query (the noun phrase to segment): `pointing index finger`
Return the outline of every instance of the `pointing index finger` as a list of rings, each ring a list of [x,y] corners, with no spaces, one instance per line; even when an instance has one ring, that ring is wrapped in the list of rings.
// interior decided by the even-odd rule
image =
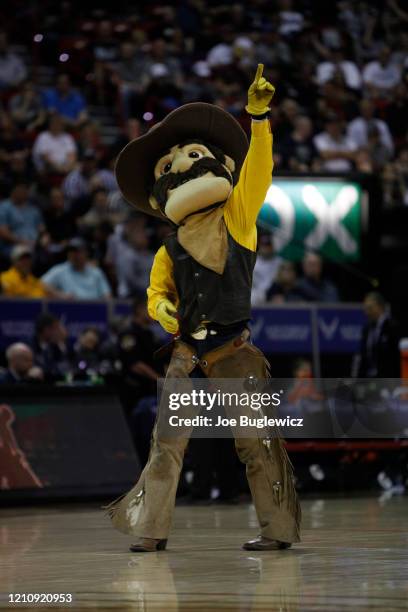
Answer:
[[[264,67],[264,64],[258,64],[256,73],[254,81],[257,82],[262,76],[263,71]]]

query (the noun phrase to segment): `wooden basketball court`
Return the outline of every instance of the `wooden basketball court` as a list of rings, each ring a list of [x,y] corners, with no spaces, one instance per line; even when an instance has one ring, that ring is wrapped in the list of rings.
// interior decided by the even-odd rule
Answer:
[[[116,532],[97,505],[24,508],[7,508],[0,511],[0,577],[1,607],[27,609],[27,605],[9,605],[8,593],[72,593],[74,601],[70,609],[125,610],[172,610],[291,611],[372,610],[387,611],[408,609],[408,497],[395,497],[390,499],[365,498],[351,499],[320,499],[303,501],[303,542],[286,551],[257,553],[241,551],[241,544],[257,532],[256,518],[252,505],[177,507],[174,529],[167,551],[153,554],[131,554],[127,548],[131,539]],[[59,604],[43,604],[40,609],[55,609]]]

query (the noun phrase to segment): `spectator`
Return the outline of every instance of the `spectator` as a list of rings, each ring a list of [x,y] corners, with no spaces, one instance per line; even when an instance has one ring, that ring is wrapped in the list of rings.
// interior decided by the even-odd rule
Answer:
[[[75,379],[82,378],[93,380],[98,373],[104,358],[101,335],[98,329],[94,327],[86,327],[81,333],[74,347],[73,351],[74,373]]]
[[[133,114],[143,114],[141,101],[139,95],[145,91],[150,81],[150,76],[147,70],[146,61],[144,57],[137,53],[133,43],[129,41],[124,41],[120,48],[120,56],[119,60],[115,66],[115,70],[113,78],[118,87],[121,99],[123,114],[126,119]]]
[[[27,81],[20,87],[20,92],[16,94],[10,99],[9,106],[10,115],[19,128],[25,131],[33,131],[38,129],[44,124],[46,116],[41,99],[32,81]]]
[[[122,264],[116,271],[118,282],[118,295],[121,297],[144,297],[149,284],[151,267],[152,267],[154,255],[149,246],[149,238],[147,233],[144,229],[140,228],[128,234],[128,247],[122,254],[123,259]]]
[[[143,296],[149,283],[149,266],[152,260],[152,254],[147,247],[147,239],[142,236],[147,233],[146,222],[146,218],[138,212],[132,212],[127,218],[124,223],[117,226],[114,233],[109,237],[105,262],[108,267],[110,274],[118,286],[118,293],[120,297],[132,296],[132,291],[139,295],[142,291]],[[138,245],[138,240],[143,249],[139,257],[134,245]],[[135,240],[132,244],[132,235],[136,236]],[[140,289],[135,291],[135,287]]]
[[[69,239],[77,233],[77,228],[76,217],[71,211],[67,210],[67,205],[61,188],[57,187],[53,187],[50,191],[44,209],[44,217],[45,227],[49,237],[46,244],[53,244],[55,249],[59,250],[66,245]]]
[[[272,283],[266,292],[266,299],[271,302],[277,304],[299,301],[301,301],[302,297],[300,293],[297,289],[297,274],[295,264],[289,261],[282,261],[277,272],[276,281]]]
[[[7,35],[3,30],[0,34],[0,91],[18,86],[26,78],[27,72],[26,68],[22,60],[15,54],[10,51],[8,45]]]
[[[379,292],[372,292],[367,294],[364,300],[364,308],[368,321],[363,330],[357,374],[358,378],[400,378],[400,364],[399,343],[400,335],[398,327],[391,317],[384,298]]]
[[[390,150],[385,145],[381,139],[381,135],[377,125],[374,124],[369,126],[367,137],[367,144],[366,149],[369,154],[373,172],[381,171],[387,162],[390,160],[391,156]]]
[[[4,296],[11,298],[32,298],[55,297],[61,297],[61,295],[32,274],[32,252],[29,247],[22,245],[16,245],[11,252],[11,257],[12,265],[10,269],[0,274],[0,285]]]
[[[117,191],[117,184],[112,172],[107,169],[98,169],[97,164],[96,154],[94,150],[88,148],[83,155],[80,164],[69,173],[64,180],[62,187],[65,196],[70,202],[73,209],[77,203],[82,201],[91,196],[93,190],[101,188],[109,192]]]
[[[277,256],[274,250],[273,237],[271,233],[258,231],[258,255],[253,273],[253,282],[252,287],[251,302],[253,306],[261,304],[266,301],[266,290],[272,285],[274,281],[282,261],[281,257]]]
[[[64,130],[64,120],[58,115],[53,115],[50,117],[48,130],[41,132],[37,137],[34,143],[33,150],[33,161],[36,168],[39,173],[51,173],[63,175],[67,174],[75,166],[77,155],[77,149],[75,141],[71,135]]]
[[[27,246],[33,247],[38,238],[40,233],[44,228],[42,215],[38,208],[30,203],[27,185],[21,183],[15,185],[11,192],[9,199],[0,203],[0,253],[6,256],[9,255],[14,244],[23,244]]]
[[[293,383],[287,394],[287,400],[290,404],[295,405],[299,404],[304,406],[304,401],[320,401],[324,399],[324,395],[319,391],[313,378],[313,371],[311,362],[308,359],[300,358],[295,360],[293,368]]]
[[[292,0],[280,0],[279,5],[280,5],[279,18],[279,32],[285,37],[290,37],[301,32],[304,26],[304,19],[303,15],[299,12],[293,10],[293,4]]]
[[[44,379],[48,382],[54,382],[72,378],[71,353],[67,341],[67,330],[57,317],[49,313],[43,313],[37,319],[35,325],[35,335],[33,339],[32,346],[35,358],[35,362],[39,365],[44,373]]]
[[[1,119],[0,150],[0,162],[6,166],[8,172],[9,172],[14,160],[19,159],[25,160],[29,154],[29,149],[26,143],[19,133],[10,117],[4,115]]]
[[[368,86],[371,92],[374,97],[389,94],[392,89],[397,86],[401,79],[401,71],[398,65],[392,61],[390,48],[386,45],[384,45],[379,52],[378,60],[371,61],[363,68],[363,80],[366,86]]]
[[[33,353],[29,346],[21,342],[17,342],[9,346],[6,351],[7,366],[7,370],[0,372],[0,385],[11,384],[24,384],[42,381],[44,377],[42,369],[34,365]]]
[[[403,145],[404,138],[408,133],[408,114],[406,111],[408,104],[408,83],[402,82],[395,89],[393,93],[393,98],[385,109],[385,114],[386,124],[390,131],[397,145]]]
[[[346,59],[343,50],[340,48],[328,52],[328,59],[318,64],[317,69],[316,80],[319,85],[322,85],[333,78],[336,72],[340,71],[347,87],[357,90],[361,88],[362,81],[360,72],[355,62]]]
[[[347,135],[351,140],[355,142],[358,147],[366,147],[368,143],[368,135],[370,127],[375,126],[378,131],[381,144],[386,148],[390,155],[393,155],[394,147],[392,137],[389,129],[386,123],[379,119],[375,118],[375,108],[373,102],[368,99],[363,99],[360,104],[360,116],[350,122],[347,129]]]
[[[124,212],[111,205],[108,192],[103,188],[101,187],[94,190],[91,197],[91,205],[86,214],[79,219],[78,224],[81,228],[91,228],[106,222],[113,226],[124,220]]]
[[[316,148],[313,141],[313,125],[311,120],[307,117],[303,115],[299,115],[294,122],[294,128],[288,138],[282,142],[278,149],[281,153],[283,158],[283,165],[292,171],[299,172],[305,172],[311,170],[313,162],[317,154]]]
[[[105,299],[111,297],[111,292],[106,278],[101,269],[89,262],[86,242],[79,238],[74,238],[68,243],[67,252],[67,262],[53,266],[42,278],[45,283],[58,291],[63,293],[68,296],[74,297],[78,299]]]
[[[335,115],[329,115],[326,121],[325,127],[325,131],[320,133],[315,136],[313,141],[320,157],[323,170],[331,172],[348,172],[352,169],[357,149],[357,144],[349,137],[345,134],[343,123],[339,117]]]
[[[57,114],[64,118],[66,124],[72,126],[77,126],[87,120],[86,102],[82,95],[73,89],[69,75],[65,74],[60,74],[57,78],[56,86],[45,91],[43,96],[44,106],[47,111]]]
[[[323,277],[323,263],[321,257],[317,254],[309,252],[304,257],[302,263],[303,271],[303,275],[297,283],[296,289],[304,300],[312,302],[321,302],[334,303],[339,301],[339,295],[336,286],[330,281]]]

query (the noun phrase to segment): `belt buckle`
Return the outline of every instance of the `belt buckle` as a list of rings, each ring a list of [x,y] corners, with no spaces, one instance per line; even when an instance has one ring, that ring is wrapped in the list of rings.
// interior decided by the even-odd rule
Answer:
[[[202,340],[206,338],[208,333],[208,331],[206,327],[204,326],[199,326],[195,331],[190,334],[192,338],[196,339],[197,340]]]

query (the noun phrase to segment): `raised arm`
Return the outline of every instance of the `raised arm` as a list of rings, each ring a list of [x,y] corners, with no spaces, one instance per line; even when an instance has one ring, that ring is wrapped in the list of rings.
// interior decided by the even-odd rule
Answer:
[[[268,116],[270,108],[269,104],[273,96],[275,89],[262,75],[263,65],[259,64],[255,78],[248,91],[248,104],[245,108],[252,118],[250,146],[237,183],[225,206],[224,217],[226,225],[233,238],[240,244],[251,250],[256,251],[256,220],[259,212],[264,202],[267,191],[271,183],[273,166],[272,151],[273,140]]]

